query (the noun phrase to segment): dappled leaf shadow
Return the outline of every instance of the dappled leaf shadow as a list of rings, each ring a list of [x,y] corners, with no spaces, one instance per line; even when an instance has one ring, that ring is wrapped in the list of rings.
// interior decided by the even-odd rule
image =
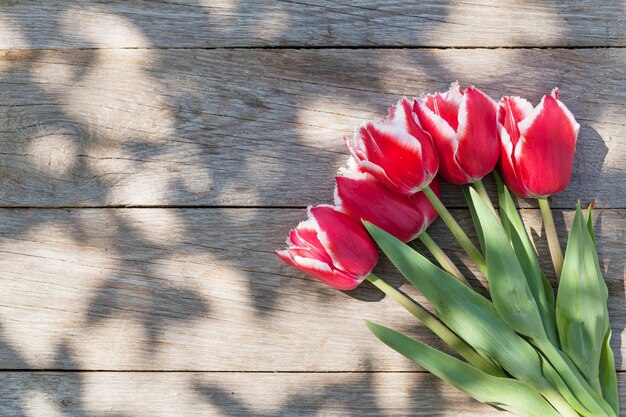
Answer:
[[[411,31],[416,46],[435,38],[431,29],[443,28],[455,10],[452,4],[419,4],[408,14],[403,3],[372,5],[283,3],[268,5],[281,28],[271,33],[263,30],[263,17],[247,13],[253,2],[127,2],[122,8],[105,1],[85,7],[55,2],[38,21],[40,31],[28,30],[32,16],[6,13],[23,34],[28,47],[44,49],[9,51],[3,58],[9,65],[0,72],[3,91],[0,118],[5,124],[0,152],[1,199],[5,206],[105,207],[109,206],[206,207],[221,230],[197,234],[199,216],[192,210],[170,210],[182,229],[190,232],[188,237],[172,236],[168,243],[145,235],[123,216],[112,215],[106,228],[114,230],[109,240],[98,241],[100,232],[89,225],[72,225],[76,218],[71,210],[63,224],[78,244],[106,246],[116,263],[112,271],[105,268],[84,312],[84,333],[117,319],[138,323],[145,334],[145,362],[156,363],[163,335],[197,321],[221,319],[209,296],[183,280],[175,281],[162,271],[163,262],[192,253],[209,253],[215,262],[232,267],[243,282],[255,317],[268,321],[279,310],[281,298],[310,297],[309,305],[327,308],[325,297],[296,292],[314,280],[278,264],[271,264],[267,237],[255,232],[259,224],[267,221],[268,211],[253,207],[299,207],[320,202],[331,203],[333,173],[346,156],[340,146],[327,146],[319,137],[336,136],[337,142],[360,122],[356,114],[368,113],[379,119],[396,97],[445,88],[456,78],[463,84],[474,83],[462,62],[452,65],[447,56],[460,51],[422,50],[245,50],[168,49],[159,44],[166,27],[179,48],[198,47],[200,39],[233,39],[286,44],[289,39],[302,39],[303,44],[376,45],[378,40],[367,38],[369,24],[390,30],[385,42],[393,45],[396,31]],[[331,385],[292,395],[274,412],[261,414],[217,384],[197,383],[192,389],[230,415],[317,415],[331,395],[342,400],[332,406],[351,416],[388,414],[377,402],[370,373],[363,373],[354,386]],[[557,73],[545,61],[555,56],[552,51],[493,51],[512,55],[506,86],[497,76],[482,80],[477,86],[495,97],[510,92],[526,95],[535,102],[555,85],[561,86],[566,104],[576,103],[576,97],[567,97],[568,84],[576,81],[576,75]],[[574,173],[573,188],[555,199],[555,207],[570,207],[575,195],[595,199],[600,182],[623,183],[624,171],[604,172],[603,165],[608,149],[601,134],[589,126],[607,107],[590,92],[585,102],[599,101],[594,107],[574,109],[584,118],[577,163],[589,177]],[[145,50],[107,50],[97,37],[84,36],[90,22],[116,36],[152,48]],[[58,381],[68,381],[66,415],[86,416],[80,375],[63,374]],[[28,222],[15,222],[1,231],[3,241],[24,238],[51,218],[31,216]],[[79,369],[71,344],[62,337],[66,329],[59,328],[54,369]],[[0,337],[1,366],[19,369],[37,368]],[[380,302],[383,295],[367,284],[348,294],[362,301]],[[608,260],[609,276],[623,277],[623,257]],[[394,287],[401,287],[403,281],[384,260],[381,267]],[[444,201],[458,206],[459,195],[453,187],[444,187]],[[303,26],[323,14],[325,23],[300,37]],[[416,397],[409,414],[435,415],[436,409],[420,409],[422,403]],[[326,118],[342,119],[346,130],[326,131]],[[234,215],[214,206],[239,206],[246,216]],[[574,38],[566,18],[562,20],[563,41]],[[64,39],[82,50],[43,50],[59,47]],[[60,23],[73,17],[77,33],[69,33]],[[226,232],[243,234],[236,244],[220,236]],[[394,79],[393,64],[413,69]],[[22,394],[18,394],[13,415],[26,415],[20,408]],[[623,300],[623,285],[615,284],[611,293]],[[413,323],[407,330],[422,335],[425,331]],[[458,247],[449,246],[456,261],[462,258]],[[168,25],[172,19],[186,19],[185,25]],[[28,389],[46,391],[47,387],[34,384]],[[462,265],[463,271],[471,280],[472,270]],[[435,403],[441,403],[438,383]],[[339,24],[348,15],[351,25]],[[307,111],[318,117],[302,117]],[[219,273],[207,279],[221,280]],[[557,218],[561,233],[565,225]],[[158,6],[158,13],[145,11]],[[563,9],[555,5],[555,16]]]

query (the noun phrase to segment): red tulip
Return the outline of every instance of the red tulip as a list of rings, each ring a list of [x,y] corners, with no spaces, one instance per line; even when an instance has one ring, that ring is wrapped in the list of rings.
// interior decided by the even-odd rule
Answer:
[[[302,222],[291,232],[287,241],[288,249],[274,252],[285,262],[295,267],[334,288],[341,290],[350,290],[358,286],[373,269],[378,262],[378,254],[373,242],[362,225],[348,216],[336,210],[331,206],[321,205],[308,209],[308,219]]]
[[[403,97],[395,106],[390,106],[388,118],[383,123],[368,122],[358,129],[353,138],[344,137],[346,144],[360,171],[373,175],[386,186],[395,192],[407,195],[413,194],[428,185],[435,176],[438,168],[438,158],[430,135],[423,130],[412,111],[412,102]]]
[[[499,148],[496,119],[497,103],[479,90],[471,86],[463,91],[455,81],[447,93],[437,93],[425,96],[415,102],[414,109],[423,128],[430,133],[438,153],[440,162],[439,172],[446,181],[455,184],[463,184],[482,179],[495,168],[499,157]]]
[[[414,239],[428,227],[437,218],[437,213],[424,194],[420,192],[409,196],[399,194],[391,191],[384,186],[372,174],[356,172],[352,170],[342,170],[342,176],[336,177],[335,202],[337,209],[357,219],[366,220],[393,235],[404,242],[408,242]],[[438,195],[439,189],[437,180],[433,180],[431,187]]]
[[[505,183],[514,193],[521,197],[543,197],[563,191],[567,186],[570,180],[577,136],[580,126],[575,120],[572,114],[562,102],[558,100],[558,89],[555,88],[550,95],[545,95],[538,106],[534,108],[527,100],[519,97],[503,97],[498,108],[498,124],[501,147],[500,169]]]

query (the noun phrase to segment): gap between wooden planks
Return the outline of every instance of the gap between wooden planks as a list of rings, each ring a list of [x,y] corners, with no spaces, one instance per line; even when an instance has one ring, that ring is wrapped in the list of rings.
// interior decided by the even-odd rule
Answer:
[[[337,292],[280,262],[271,251],[282,246],[288,230],[304,217],[303,209],[219,209],[4,209],[0,211],[0,358],[3,369],[147,370],[250,371],[399,371],[420,369],[374,339],[363,324],[364,317],[397,328],[438,346],[431,335],[404,311],[368,285],[348,294]],[[621,357],[626,350],[621,340],[626,320],[626,301],[623,287],[626,219],[624,210],[606,209],[595,211],[600,256],[610,293],[609,306],[614,333],[613,344],[619,369],[624,369]],[[535,240],[545,272],[552,274],[538,211],[526,208],[522,214]],[[431,234],[456,260],[468,261],[439,220],[432,227]],[[377,271],[393,285],[422,301],[384,259]],[[562,237],[574,214],[570,209],[555,216]],[[469,213],[464,209],[453,211],[467,231],[471,228]],[[471,279],[472,268],[462,267]]]
[[[53,206],[299,206],[332,201],[333,176],[347,158],[341,136],[348,135],[366,118],[383,119],[388,106],[404,95],[411,96],[446,87],[456,78],[463,84],[473,83],[496,99],[505,94],[519,94],[535,103],[555,86],[582,125],[571,184],[566,191],[554,197],[553,207],[573,208],[579,197],[585,204],[595,199],[599,208],[626,208],[626,186],[624,166],[626,155],[625,97],[626,49],[575,50],[438,50],[121,50],[10,51],[0,52],[0,136],[3,146],[0,155],[0,206],[48,207]],[[444,198],[451,207],[464,207],[463,199],[444,188]]]
[[[443,2],[410,2],[395,0],[382,2],[363,0],[346,2],[315,0],[299,1],[214,0],[144,1],[137,0],[120,2],[85,0],[51,0],[38,2],[16,0],[0,4],[0,49],[82,48],[216,47],[251,46],[380,46],[384,45],[449,47],[566,46],[626,46],[626,25],[621,17],[624,11],[622,2],[586,0],[573,3],[553,0],[532,3],[516,2],[506,5],[496,1],[469,2],[458,0]]]

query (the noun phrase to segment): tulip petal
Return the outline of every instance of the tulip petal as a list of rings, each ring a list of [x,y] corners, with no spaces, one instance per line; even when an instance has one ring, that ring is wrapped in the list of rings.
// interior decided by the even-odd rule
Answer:
[[[291,231],[287,243],[290,244],[289,249],[295,247],[305,249],[310,252],[312,256],[328,264],[332,265],[332,260],[319,240],[317,236],[317,232],[315,229],[314,223],[310,219],[300,223],[295,229]]]
[[[503,178],[509,189],[518,196],[523,197],[529,197],[528,192],[524,185],[519,179],[516,171],[515,148],[519,140],[520,134],[518,124],[521,120],[525,119],[533,110],[532,104],[523,98],[512,96],[506,96],[501,99],[498,110],[498,131],[501,149],[500,158],[500,170]]]
[[[427,207],[421,192],[416,195],[422,197],[400,195],[389,190],[385,187],[372,175],[365,173],[358,173],[342,170],[343,176],[336,177],[335,204],[339,210],[357,219],[366,220],[374,224],[406,242],[414,239],[434,220],[432,212],[428,209],[425,214],[421,211]]]
[[[350,290],[355,288],[362,282],[363,278],[357,279],[350,276],[340,271],[334,271],[326,264],[316,259],[304,257],[292,253],[292,250],[275,251],[275,253],[286,263],[317,279],[327,285],[333,288],[344,291]]]
[[[405,97],[400,99],[397,104],[390,107],[388,117],[384,122],[388,124],[393,124],[400,127],[414,137],[417,138],[422,146],[422,153],[424,154],[431,151],[428,149],[424,149],[425,144],[429,144],[433,142],[430,136],[421,126],[417,117],[413,111],[415,100],[410,100]]]
[[[461,90],[458,82],[453,82],[447,92],[428,95],[424,97],[424,104],[434,113],[440,117],[456,132],[458,125],[458,114],[462,99],[464,94]]]
[[[516,170],[516,165],[514,159],[514,147],[507,129],[502,125],[498,123],[499,134],[501,145],[501,153],[499,162],[500,172],[508,188],[515,194],[520,197],[526,198],[529,197],[528,193],[523,183],[519,179]]]
[[[345,214],[336,210],[331,206],[321,205],[309,209],[310,216],[314,221],[317,237],[332,260],[334,267],[360,277],[364,277],[369,274],[377,263],[378,256],[371,239],[361,224],[350,218]]]
[[[395,106],[391,106],[389,110],[389,115],[385,123],[392,123],[400,127],[405,131],[418,140],[421,146],[421,168],[424,173],[424,184],[412,187],[410,194],[420,191],[425,185],[433,179],[437,172],[439,167],[439,159],[431,135],[423,129],[413,109],[416,101],[407,99],[405,96]],[[410,171],[416,170],[414,166]]]
[[[431,110],[424,101],[420,101],[413,107],[416,113],[420,122],[426,131],[430,133],[439,157],[439,173],[446,181],[456,184],[463,184],[468,182],[468,177],[458,164],[456,157],[458,143],[455,130],[442,117]],[[432,96],[427,96],[427,100]]]
[[[479,90],[473,87],[468,87],[465,92],[459,108],[458,119],[456,161],[470,181],[481,179],[495,168],[500,155],[500,147],[498,142],[496,117],[497,103]]]
[[[424,155],[422,149],[422,145],[418,139],[407,132],[403,126],[409,121],[404,120],[398,123],[389,122],[379,123],[368,122],[355,132],[354,138],[346,140],[346,144],[352,156],[356,161],[361,171],[368,172],[376,177],[392,190],[404,194],[411,194],[419,190],[432,179],[437,169],[436,155],[432,151],[432,140],[423,130],[420,136],[425,137],[428,154]],[[421,129],[412,122],[414,126],[410,129],[415,132]],[[427,156],[426,161],[422,160],[423,156]]]
[[[523,120],[518,125],[521,136],[515,150],[514,156],[518,166],[517,173],[520,180],[535,197],[545,196],[557,193],[565,189],[570,179],[577,135],[580,127],[569,110],[552,95],[545,95],[538,106]]]
[[[527,117],[533,110],[532,104],[523,98],[514,96],[502,97],[498,112],[498,121],[507,131],[513,147],[517,144],[520,136],[518,125],[519,122]]]

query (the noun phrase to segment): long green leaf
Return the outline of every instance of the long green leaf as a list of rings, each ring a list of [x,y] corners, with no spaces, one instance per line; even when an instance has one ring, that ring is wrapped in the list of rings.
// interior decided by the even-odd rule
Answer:
[[[484,253],[484,239],[481,225],[477,216],[476,212],[471,195],[469,189],[470,185],[465,185],[460,187],[467,203],[472,219],[473,224],[475,229],[480,246]]]
[[[600,361],[600,368],[599,370],[600,382],[604,399],[609,403],[617,415],[619,415],[619,398],[616,374],[614,355],[611,346],[610,348],[611,329],[609,328],[603,344]]]
[[[483,372],[472,366],[437,350],[394,330],[366,321],[367,326],[377,338],[395,350],[418,364],[435,375],[479,401],[490,404],[509,411],[521,416],[540,417],[560,416],[540,394],[529,385],[515,379],[496,377]]]
[[[611,333],[610,325],[603,341],[601,356],[600,355],[599,377],[603,395],[604,397],[619,416],[619,399],[617,382],[614,355],[610,345]],[[595,246],[597,249],[597,244],[594,230],[592,212],[592,207],[588,207],[587,228]]]
[[[427,259],[393,236],[369,223],[365,222],[366,227],[377,243],[397,268],[432,304],[441,320],[457,334],[473,347],[477,352],[493,359],[515,378],[539,387],[547,383],[541,372],[540,357],[531,345],[512,330],[502,321],[490,301],[433,264]]]
[[[526,278],[531,292],[539,311],[545,331],[549,339],[555,346],[559,346],[556,324],[555,311],[555,299],[552,287],[540,268],[535,251],[526,231],[523,221],[517,209],[510,193],[498,175],[496,174],[499,198],[499,212],[502,225],[511,242],[514,251]]]
[[[515,331],[532,339],[546,339],[546,334],[537,304],[529,287],[528,282],[507,235],[495,214],[482,200],[478,193],[470,187],[470,193],[483,233],[485,248],[485,257],[487,265],[487,277],[494,306],[500,316],[505,323]]]
[[[589,228],[589,224],[584,220],[582,211],[578,203],[568,243],[558,290],[556,305],[556,314],[558,331],[562,348],[568,355],[579,369],[587,380],[598,392],[602,392],[602,385],[600,381],[600,361],[609,326],[609,320],[607,307],[608,291],[599,264],[595,244]]]

